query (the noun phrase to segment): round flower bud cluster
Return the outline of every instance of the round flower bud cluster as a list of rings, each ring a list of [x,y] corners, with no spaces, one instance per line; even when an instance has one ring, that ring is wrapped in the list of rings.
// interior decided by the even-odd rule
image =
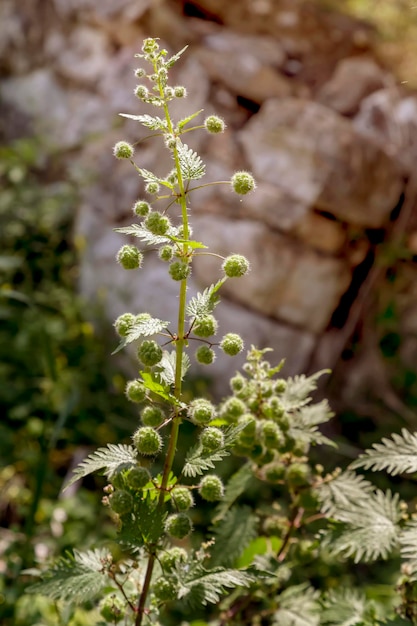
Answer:
[[[134,94],[141,100],[145,102],[149,99],[149,92],[148,88],[144,85],[140,84],[135,87]]]
[[[188,408],[188,415],[191,421],[197,425],[201,425],[200,426],[208,424],[216,415],[216,411],[214,406],[209,400],[202,398],[198,398],[193,400],[190,404]]]
[[[112,596],[107,596],[100,602],[99,607],[100,615],[108,622],[112,624],[116,624],[123,620],[125,615],[125,602],[114,594],[110,595]]]
[[[232,176],[231,183],[233,189],[237,194],[241,195],[245,195],[250,192],[256,188],[256,184],[253,176],[249,172],[243,171],[238,171]]]
[[[180,85],[178,85],[174,87],[174,96],[177,98],[185,98],[187,95],[187,91],[185,87]]]
[[[234,333],[227,333],[223,338],[220,343],[220,347],[227,355],[231,356],[235,356],[242,351],[244,346],[242,338],[238,335]]]
[[[162,358],[163,354],[162,349],[156,341],[152,340],[144,340],[140,345],[138,349],[137,354],[139,361],[144,365],[148,367],[154,366],[160,362]]]
[[[215,134],[224,132],[226,127],[225,123],[223,119],[215,115],[210,115],[205,119],[204,124],[206,130],[210,133]]]
[[[127,491],[121,490],[117,490],[109,496],[109,503],[112,510],[116,513],[121,516],[127,513],[132,510],[133,504],[133,500],[131,495]]]
[[[174,487],[171,493],[172,502],[178,511],[186,511],[194,505],[194,501],[193,496],[189,488],[185,487],[177,486],[179,487]]]
[[[141,418],[143,425],[152,427],[156,428],[160,426],[164,422],[165,418],[165,413],[160,407],[152,405],[148,405],[141,411]]]
[[[151,211],[147,216],[144,222],[144,226],[154,235],[163,236],[167,233],[170,227],[170,222],[169,218],[156,211]]]
[[[131,245],[124,245],[118,252],[116,257],[117,261],[123,268],[127,270],[134,269],[141,267],[143,259],[143,255],[141,251],[135,246]]]
[[[209,502],[214,502],[222,499],[224,495],[224,486],[222,480],[214,474],[204,476],[200,483],[198,491],[201,497],[205,500]]]
[[[235,454],[249,458],[260,468],[260,477],[272,483],[285,483],[293,490],[299,490],[303,496],[311,491],[312,473],[306,458],[309,451],[309,443],[304,436],[291,428],[291,421],[296,419],[295,408],[290,412],[286,410],[285,394],[288,386],[286,381],[274,378],[280,368],[273,368],[263,357],[264,352],[252,348],[248,354],[247,361],[243,368],[245,375],[238,373],[230,381],[232,395],[223,401],[219,408],[218,417],[229,424],[238,423],[245,426],[238,435],[234,449]]]
[[[162,450],[162,439],[159,433],[153,428],[148,426],[144,426],[137,429],[132,438],[133,442],[139,453],[145,456],[155,456]]]
[[[182,261],[174,261],[169,268],[169,273],[172,279],[176,281],[181,281],[186,279],[190,276],[191,272],[191,266],[189,263]]]
[[[129,488],[135,491],[143,489],[143,487],[151,481],[151,476],[149,471],[144,467],[134,467],[127,472],[126,478],[126,482]]]
[[[115,320],[114,325],[116,332],[120,337],[126,337],[133,326],[136,320],[135,316],[131,313],[124,313]]]
[[[160,189],[160,187],[159,183],[155,181],[151,181],[146,184],[145,189],[146,192],[151,195],[154,195],[158,193]]]
[[[123,141],[119,141],[121,142],[117,142],[113,148],[113,152],[114,156],[118,159],[132,159],[134,152],[134,148],[130,143]]]
[[[201,345],[196,351],[195,355],[197,360],[200,364],[209,365],[213,363],[215,359],[215,353],[213,349],[206,345]]]
[[[158,253],[160,259],[165,262],[169,262],[172,260],[174,252],[173,248],[174,247],[168,244],[160,247]]]
[[[204,450],[210,453],[214,452],[218,450],[224,446],[224,436],[223,431],[216,427],[207,427],[202,430],[200,436],[200,442]]]
[[[196,336],[205,338],[209,337],[213,335],[217,332],[218,323],[214,316],[210,314],[209,314],[196,318],[192,328],[193,332]]]
[[[136,379],[129,381],[126,385],[125,392],[126,396],[131,402],[140,403],[144,402],[147,397],[147,390],[144,384],[140,380]]]
[[[158,559],[160,563],[163,570],[168,573],[172,571],[175,567],[176,563],[185,563],[187,560],[187,552],[182,548],[176,546],[162,552],[158,555]]]
[[[175,539],[183,539],[191,533],[192,529],[192,524],[191,520],[187,514],[183,512],[179,512],[168,516],[165,522],[165,530],[167,534],[171,537]]]
[[[227,257],[222,264],[222,268],[226,276],[230,278],[237,277],[241,277],[248,273],[250,268],[249,261],[242,255],[234,254]]]
[[[143,200],[139,200],[134,204],[133,209],[133,213],[138,216],[141,217],[145,217],[149,214],[151,209],[150,205],[147,201]]]
[[[160,577],[153,584],[152,589],[155,596],[160,602],[168,602],[173,600],[177,598],[178,590],[177,586],[175,581]]]

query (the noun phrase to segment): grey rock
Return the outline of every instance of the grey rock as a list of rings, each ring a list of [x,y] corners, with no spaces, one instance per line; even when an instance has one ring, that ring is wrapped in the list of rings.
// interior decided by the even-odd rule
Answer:
[[[211,219],[207,217],[199,216],[194,219],[195,231],[194,236],[202,238],[211,251],[223,256],[234,253],[244,254],[250,261],[252,269],[245,277],[238,279],[229,279],[225,284],[223,289],[228,298],[266,316],[314,333],[322,332],[326,327],[335,308],[350,282],[350,272],[348,266],[341,260],[325,256],[308,249],[284,236],[273,232],[262,223],[245,220]],[[219,259],[212,256],[200,256],[195,263],[195,271],[197,278],[213,283],[222,276]]]
[[[385,73],[372,58],[360,56],[351,58],[344,59],[339,62],[334,73],[329,81],[323,85],[317,95],[317,101],[344,115],[352,115],[357,112],[363,99],[371,93],[382,88],[388,78]]]
[[[239,136],[247,159],[255,176],[259,179],[279,186],[311,207],[329,212],[339,219],[362,226],[376,228],[382,226],[397,203],[403,187],[403,174],[399,165],[378,146],[364,139],[363,135],[357,132],[349,121],[319,104],[289,98],[282,100],[270,100],[263,105],[258,114],[253,116]]]

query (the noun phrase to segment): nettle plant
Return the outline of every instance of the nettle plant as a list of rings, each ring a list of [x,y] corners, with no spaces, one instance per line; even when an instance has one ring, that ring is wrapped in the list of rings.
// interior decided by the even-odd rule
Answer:
[[[201,128],[213,134],[225,131],[223,119],[210,114],[201,125],[190,127],[201,111],[175,122],[170,116],[170,101],[187,96],[185,86],[169,86],[168,73],[185,49],[170,58],[155,39],[145,39],[140,57],[147,66],[134,72],[143,82],[134,89],[140,101],[155,106],[162,115],[128,115],[162,139],[173,160],[173,169],[163,178],[139,166],[134,159],[134,146],[122,140],[114,146],[114,157],[130,162],[143,181],[150,200],[140,199],[132,207],[137,223],[116,231],[140,239],[143,246],[123,244],[116,259],[128,272],[140,269],[147,254],[156,254],[179,287],[177,326],[144,312],[123,314],[114,322],[121,341],[117,351],[134,342],[140,366],[139,377],[126,383],[126,397],[139,406],[140,422],[130,445],[110,444],[89,455],[76,470],[70,483],[100,470],[107,478],[103,500],[117,523],[120,549],[116,554],[104,547],[61,557],[29,590],[76,606],[85,602],[98,607],[97,624],[168,624],[201,616],[195,624],[240,624],[292,626],[343,625],[374,625],[401,616],[417,624],[417,520],[397,494],[381,491],[354,470],[360,467],[397,473],[417,472],[417,435],[405,431],[372,447],[345,471],[337,469],[329,473],[315,461],[311,446],[334,445],[318,428],[333,417],[326,399],[314,403],[310,395],[322,373],[285,379],[280,376],[282,364],[272,367],[265,357],[267,350],[249,349],[243,369],[230,378],[230,395],[217,406],[204,396],[186,400],[182,384],[190,366],[189,350],[194,350],[197,361],[209,366],[220,351],[228,358],[243,351],[243,340],[233,331],[217,339],[218,324],[214,315],[223,283],[246,275],[250,263],[239,253],[219,259],[222,278],[188,300],[187,285],[195,258],[210,253],[204,243],[191,239],[189,197],[204,185],[195,183],[205,175],[204,161],[180,138]],[[383,603],[352,587],[352,572],[347,571],[344,559],[368,563],[394,556],[404,559],[396,599]],[[256,189],[252,174],[239,170],[226,184],[242,196]],[[237,461],[226,479],[216,472],[221,460],[232,453]],[[211,512],[211,528],[202,527],[208,507]],[[194,444],[189,447],[191,427]]]

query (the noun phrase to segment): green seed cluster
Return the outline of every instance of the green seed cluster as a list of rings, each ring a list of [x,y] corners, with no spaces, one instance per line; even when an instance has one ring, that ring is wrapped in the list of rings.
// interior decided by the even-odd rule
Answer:
[[[116,332],[120,337],[126,337],[131,329],[135,322],[135,316],[131,313],[124,313],[115,320],[114,325]]]
[[[227,257],[222,264],[222,268],[226,276],[230,278],[237,277],[241,277],[245,275],[249,271],[250,267],[248,260],[242,255],[238,254],[234,254]]]
[[[139,361],[144,365],[150,367],[154,366],[160,362],[162,358],[163,354],[162,349],[156,341],[152,340],[144,340],[140,345],[138,349],[137,354]]]
[[[128,270],[132,269],[136,269],[141,267],[143,259],[143,255],[141,251],[135,246],[131,245],[123,245],[118,252],[116,257],[117,261],[123,268]]]
[[[240,195],[245,195],[252,191],[256,188],[256,184],[253,176],[249,172],[243,171],[237,171],[232,177],[231,181],[232,187],[235,192]]]
[[[190,276],[191,272],[191,268],[190,264],[182,261],[174,261],[169,268],[169,273],[172,279],[176,281],[181,281],[186,279]]]
[[[196,319],[193,328],[193,332],[196,336],[205,338],[209,337],[213,335],[217,332],[218,325],[217,321],[213,315],[209,314],[210,315],[204,315]]]
[[[224,132],[226,126],[224,120],[216,115],[210,115],[205,119],[204,124],[205,128],[209,133],[216,134]]]
[[[153,428],[148,426],[144,426],[137,429],[132,438],[133,442],[139,453],[145,456],[154,456],[160,452],[162,448],[162,440],[161,435]]]
[[[196,351],[195,355],[198,362],[205,365],[210,365],[214,362],[215,358],[215,353],[213,349],[206,345],[201,345]]]
[[[156,428],[160,426],[164,421],[166,416],[164,411],[158,406],[152,405],[148,405],[143,408],[141,415],[141,420],[144,426],[150,426]]]
[[[213,502],[218,501],[222,499],[224,495],[224,486],[222,481],[219,476],[214,474],[210,474],[203,477],[200,483],[198,491],[201,497],[205,500],[209,502]]]
[[[167,534],[171,537],[175,539],[183,539],[191,533],[192,529],[192,523],[190,517],[186,513],[180,512],[168,516],[165,522],[165,530]]]
[[[185,487],[178,486],[173,489],[171,493],[172,502],[178,511],[186,511],[194,505],[194,500],[191,492],[189,488]]]
[[[207,424],[215,418],[216,412],[214,405],[208,400],[203,398],[197,398],[191,402],[188,408],[188,415],[192,422],[198,425],[202,426]]]
[[[128,159],[132,158],[134,153],[134,149],[132,145],[125,141],[121,141],[116,143],[113,149],[114,156],[118,159]]]
[[[140,380],[137,379],[130,381],[126,384],[125,393],[127,397],[131,402],[140,403],[144,402],[147,396],[147,390],[144,384]]]
[[[293,490],[304,489],[311,484],[312,474],[305,458],[309,450],[309,444],[291,429],[291,424],[297,415],[285,409],[284,395],[287,388],[286,380],[273,378],[277,371],[263,357],[264,352],[252,348],[243,367],[244,374],[238,373],[230,381],[232,394],[221,403],[218,412],[219,418],[230,424],[240,424],[245,427],[240,431],[234,450],[236,455],[249,457],[260,469],[260,477],[272,483],[285,483]]]

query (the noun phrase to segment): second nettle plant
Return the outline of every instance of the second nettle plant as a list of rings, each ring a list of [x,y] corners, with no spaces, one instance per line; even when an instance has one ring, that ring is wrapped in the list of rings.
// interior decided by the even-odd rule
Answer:
[[[231,394],[216,408],[208,398],[185,399],[182,383],[190,367],[190,349],[201,364],[210,365],[220,351],[228,358],[243,351],[243,340],[233,331],[217,339],[218,325],[214,313],[224,281],[238,279],[249,271],[248,259],[237,253],[219,259],[221,278],[194,297],[187,299],[187,284],[195,257],[210,253],[204,243],[193,240],[189,218],[189,196],[196,194],[206,169],[201,159],[181,138],[192,130],[203,129],[211,133],[222,133],[226,126],[221,118],[210,114],[202,125],[191,126],[201,111],[175,122],[170,116],[170,101],[187,96],[184,86],[169,86],[168,73],[184,51],[170,57],[155,39],[145,39],[140,57],[146,66],[134,72],[141,81],[134,92],[141,101],[157,108],[159,115],[123,115],[144,126],[163,141],[172,158],[173,168],[164,179],[136,164],[134,147],[123,140],[114,146],[114,157],[130,162],[143,181],[150,201],[140,198],[134,205],[135,224],[117,230],[142,241],[141,247],[125,243],[118,252],[117,260],[127,271],[138,271],[150,253],[158,256],[172,279],[178,283],[178,311],[176,327],[145,312],[125,313],[116,320],[115,329],[121,340],[118,350],[134,342],[140,366],[139,377],[126,383],[126,398],[139,405],[140,423],[133,435],[131,445],[111,444],[89,455],[76,470],[72,482],[98,470],[108,478],[103,502],[112,512],[118,527],[118,540],[125,558],[115,557],[107,548],[78,552],[59,560],[30,591],[75,604],[96,601],[101,615],[97,624],[134,626],[165,623],[164,608],[180,605],[200,609],[225,597],[218,612],[206,609],[212,624],[303,626],[372,625],[386,622],[377,605],[344,583],[352,578],[337,567],[341,556],[368,563],[401,551],[404,562],[400,587],[399,613],[416,624],[417,522],[397,495],[380,491],[352,469],[356,466],[398,473],[417,471],[417,436],[404,431],[367,452],[346,471],[325,474],[323,467],[311,461],[311,445],[332,444],[318,429],[333,416],[326,400],[312,404],[310,396],[322,372],[310,377],[279,378],[282,363],[274,368],[264,359],[266,350],[250,349],[243,370],[230,378]],[[204,543],[193,535],[193,522],[201,504],[212,508],[212,527]],[[226,183],[238,194],[245,195],[256,188],[252,174],[240,170]],[[232,451],[243,463],[225,484],[214,469]],[[239,503],[254,483],[259,494],[267,487],[267,500],[257,499],[255,511],[247,502]],[[190,428],[182,428],[190,421],[195,433],[193,445],[186,450]],[[326,592],[327,582],[340,576],[342,582]],[[317,585],[309,583],[309,572]]]

